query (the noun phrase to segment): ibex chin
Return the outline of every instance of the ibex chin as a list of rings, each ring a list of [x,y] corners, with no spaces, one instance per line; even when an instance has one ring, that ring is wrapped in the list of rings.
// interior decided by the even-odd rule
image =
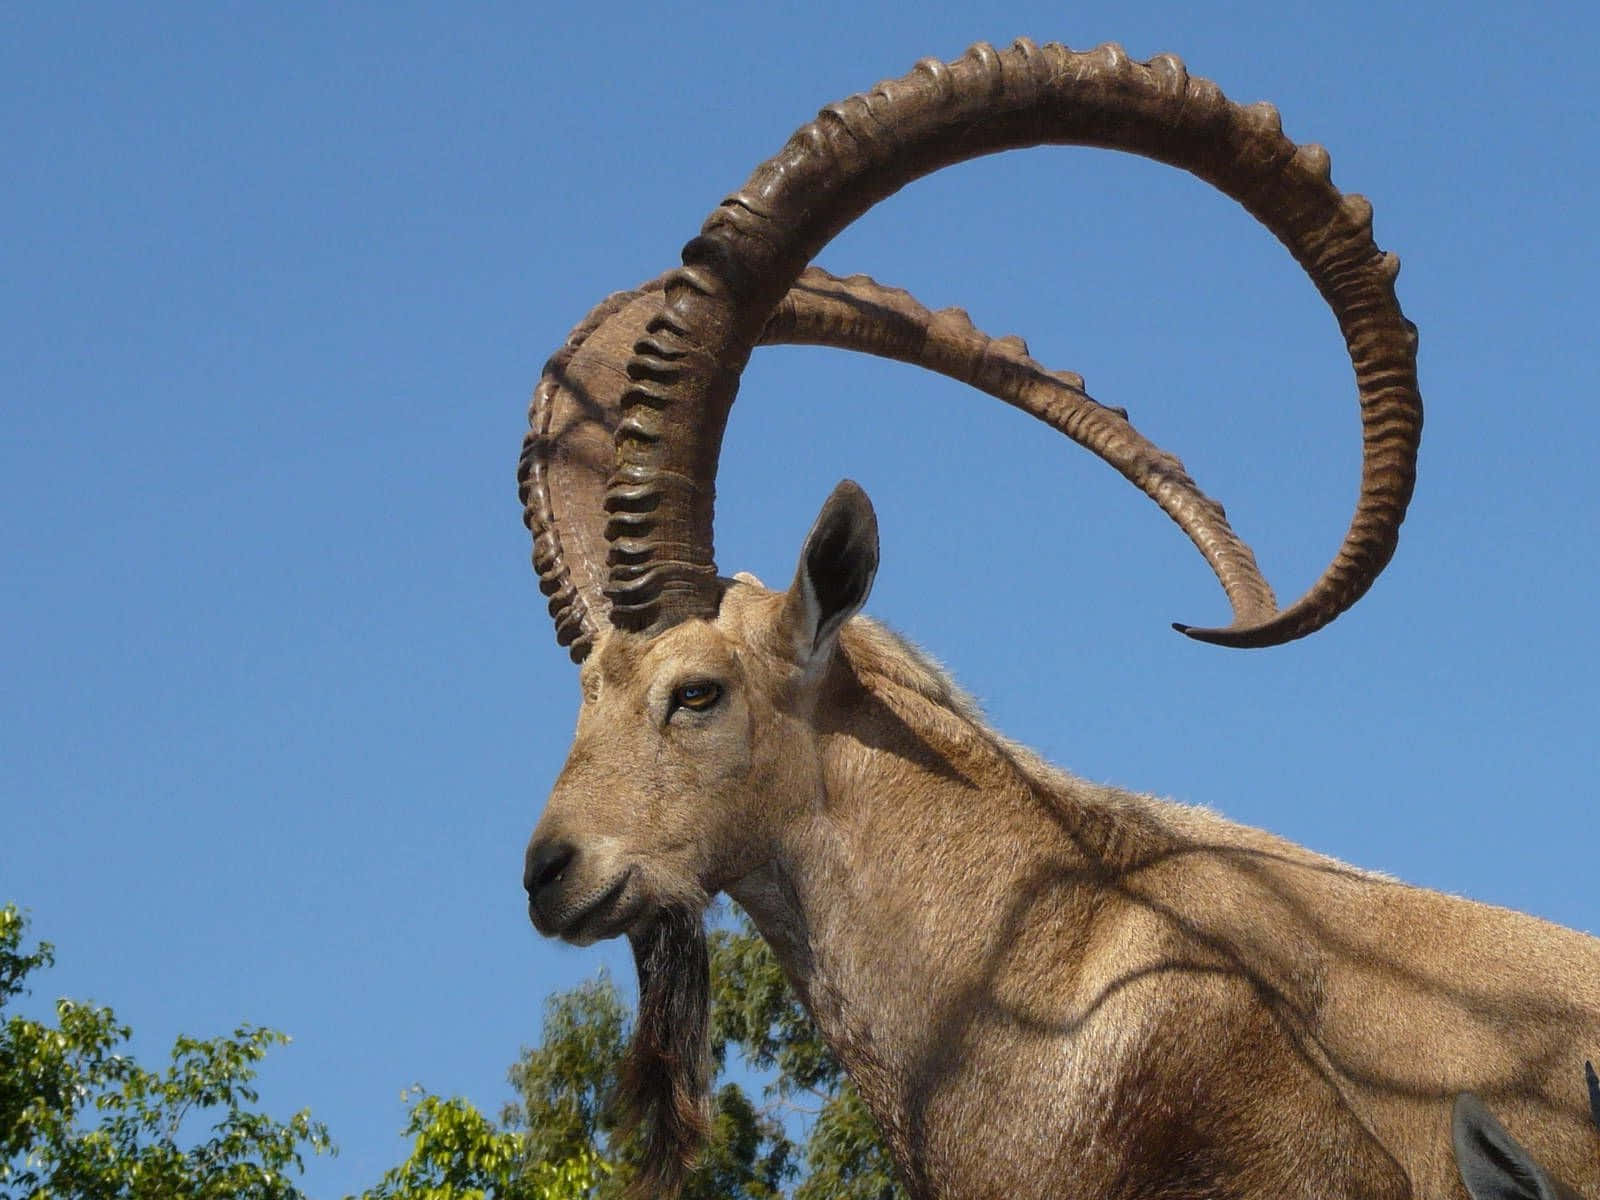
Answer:
[[[1168,55],[1135,64],[1114,46],[1083,53],[1022,42],[1003,52],[983,45],[826,108],[713,213],[670,275],[602,302],[551,360],[536,391],[519,478],[537,566],[561,642],[581,664],[577,736],[526,854],[525,882],[536,927],[579,944],[626,933],[641,971],[640,1018],[621,1091],[651,1156],[645,1191],[675,1192],[703,1121],[707,972],[701,913],[712,895],[727,891],[753,918],[879,1122],[915,1197],[1361,1197],[1465,1197],[1452,1153],[1452,1102],[1465,1090],[1482,1097],[1560,1185],[1600,1198],[1600,1158],[1579,1085],[1584,1052],[1600,1051],[1600,941],[1528,917],[1370,875],[1211,813],[1078,780],[998,735],[934,664],[859,615],[877,568],[876,520],[863,491],[842,483],[821,510],[786,592],[718,574],[712,556],[713,475],[741,368],[758,342],[806,341],[892,356],[950,374],[1034,414],[1103,457],[1165,508],[1211,563],[1235,610],[1229,627],[1184,632],[1224,646],[1269,646],[1312,633],[1357,601],[1388,561],[1411,493],[1421,420],[1413,331],[1393,295],[1398,261],[1373,245],[1370,205],[1331,186],[1327,153],[1287,140],[1270,105],[1236,106]],[[1084,393],[1079,378],[1034,364],[1017,338],[988,339],[956,309],[932,314],[902,292],[805,268],[847,222],[914,178],[975,155],[1048,142],[1136,151],[1186,169],[1238,200],[1289,248],[1334,311],[1355,369],[1365,451],[1352,526],[1328,570],[1299,601],[1280,610],[1248,549],[1178,463]]]

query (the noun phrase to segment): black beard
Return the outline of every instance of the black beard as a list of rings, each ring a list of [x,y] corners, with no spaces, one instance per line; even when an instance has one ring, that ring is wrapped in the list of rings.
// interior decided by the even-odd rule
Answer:
[[[638,1133],[643,1160],[639,1174],[628,1187],[631,1200],[667,1200],[677,1196],[708,1133],[710,1058],[708,1051],[709,1003],[709,959],[702,913],[675,907],[664,910],[646,930],[629,936],[639,977],[639,1004],[634,1032],[620,1067],[616,1096],[621,1134]]]

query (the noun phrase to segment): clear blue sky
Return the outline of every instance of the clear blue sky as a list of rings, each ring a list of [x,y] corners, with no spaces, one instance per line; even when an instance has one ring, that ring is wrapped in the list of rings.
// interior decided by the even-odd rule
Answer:
[[[1600,924],[1595,822],[1597,416],[1594,17],[1577,3],[1518,12],[1501,5],[1159,4],[658,4],[9,6],[0,20],[0,360],[1,896],[25,904],[61,959],[41,990],[112,1002],[154,1058],[177,1032],[216,1034],[245,1019],[291,1031],[296,1043],[268,1063],[267,1105],[314,1108],[345,1148],[310,1177],[325,1197],[368,1184],[402,1154],[400,1089],[414,1081],[497,1108],[518,1046],[537,1041],[542,998],[626,957],[542,943],[525,920],[520,854],[569,738],[577,687],[536,592],[512,478],[528,396],[543,360],[594,301],[665,269],[711,207],[822,104],[980,40],[1121,41],[1137,58],[1172,50],[1238,100],[1273,99],[1291,136],[1330,147],[1336,183],[1373,199],[1379,244],[1401,254],[1400,298],[1419,327],[1427,422],[1417,497],[1394,564],[1357,609],[1311,641],[1263,653],[1188,644],[1166,622],[1218,623],[1227,610],[1203,563],[1159,512],[1106,468],[1030,420],[909,368],[815,351],[758,351],[726,443],[720,563],[783,581],[817,505],[841,475],[862,481],[880,511],[885,559],[870,610],[941,656],[1002,728],[1080,774],[1211,806],[1358,864],[1595,930]],[[1221,499],[1284,597],[1298,595],[1333,553],[1354,497],[1358,438],[1352,387],[1334,325],[1287,254],[1233,205],[1171,169],[1085,150],[1040,150],[980,162],[908,188],[825,251],[823,265],[909,287],[930,305],[963,304],[990,333],[1021,332],[1044,363],[1076,369]]]

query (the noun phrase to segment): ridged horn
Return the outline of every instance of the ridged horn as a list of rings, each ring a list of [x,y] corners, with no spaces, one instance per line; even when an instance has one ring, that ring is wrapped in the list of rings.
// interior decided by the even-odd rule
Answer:
[[[1371,205],[1332,187],[1326,151],[1287,140],[1271,105],[1236,106],[1168,54],[1137,65],[1114,45],[1083,53],[1021,41],[1004,53],[980,44],[952,63],[924,60],[909,75],[828,107],[711,214],[667,280],[665,304],[633,346],[616,437],[616,466],[606,492],[610,620],[620,627],[648,630],[714,611],[717,597],[712,528],[715,471],[722,435],[743,366],[774,309],[818,251],[852,220],[905,184],[936,169],[979,155],[1040,144],[1079,144],[1133,152],[1186,169],[1238,201],[1288,246],[1335,313],[1355,370],[1364,444],[1360,494],[1349,529],[1330,566],[1299,601],[1266,615],[1248,611],[1224,629],[1176,628],[1200,640],[1236,646],[1265,646],[1304,636],[1332,620],[1364,594],[1391,556],[1412,490],[1422,414],[1415,373],[1416,332],[1398,308],[1393,286],[1399,259],[1378,250],[1371,236]]]
[[[864,352],[921,366],[974,386],[1040,419],[1100,456],[1158,503],[1189,536],[1216,573],[1237,612],[1272,613],[1274,599],[1247,546],[1229,528],[1222,508],[1199,490],[1179,460],[1147,441],[1127,421],[1126,414],[1093,401],[1077,374],[1049,370],[1032,359],[1020,337],[992,338],[976,329],[961,309],[930,311],[905,291],[882,286],[864,275],[841,279],[809,267],[775,310],[760,338],[762,344],[811,344]],[[534,535],[534,563],[556,624],[558,643],[569,646],[575,662],[585,658],[605,618],[603,521],[599,502],[612,466],[612,438],[618,421],[628,349],[663,304],[663,277],[605,299],[576,328],[547,365],[535,393],[518,476],[525,521]]]
[[[558,644],[568,646],[574,662],[583,662],[605,622],[607,604],[602,594],[605,577],[604,494],[615,463],[614,440],[626,378],[624,370],[633,345],[662,308],[664,276],[633,291],[613,293],[587,314],[545,365],[533,396],[517,476],[525,523],[533,536],[533,563],[555,624]]]
[[[1100,457],[1158,504],[1192,541],[1221,582],[1237,620],[1263,620],[1277,609],[1272,590],[1258,569],[1253,553],[1229,526],[1223,506],[1204,494],[1177,458],[1150,442],[1132,426],[1124,410],[1100,404],[1085,391],[1081,375],[1047,369],[1030,357],[1026,343],[1017,336],[993,338],[975,328],[966,312],[955,307],[930,312],[906,291],[882,286],[862,274],[841,280],[817,268],[808,268],[779,304],[761,335],[760,344],[804,343],[848,348],[921,366],[970,385],[1032,415]]]

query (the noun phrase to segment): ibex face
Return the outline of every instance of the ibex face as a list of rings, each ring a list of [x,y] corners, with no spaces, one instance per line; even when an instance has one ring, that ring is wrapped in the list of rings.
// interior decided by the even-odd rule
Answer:
[[[787,593],[771,592],[746,575],[727,583],[714,618],[689,620],[654,636],[613,630],[602,638],[579,672],[583,696],[574,744],[527,850],[525,870],[531,917],[540,931],[582,944],[632,931],[666,907],[700,910],[711,896],[769,859],[791,815],[820,801],[820,754],[810,715],[841,624],[865,601],[877,562],[876,524],[869,502],[857,485],[845,481],[834,491],[806,542],[794,583]]]

